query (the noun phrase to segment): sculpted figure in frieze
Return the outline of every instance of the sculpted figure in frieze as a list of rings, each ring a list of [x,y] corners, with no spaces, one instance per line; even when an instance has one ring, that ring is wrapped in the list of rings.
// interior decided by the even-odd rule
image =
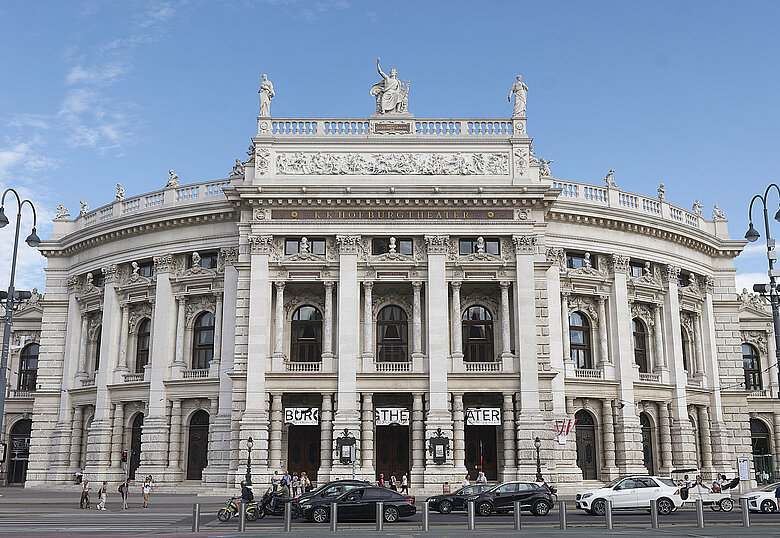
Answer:
[[[408,106],[408,94],[410,87],[410,81],[401,82],[397,77],[397,69],[391,68],[389,76],[382,71],[380,65],[380,58],[377,58],[377,69],[383,80],[373,85],[370,91],[371,95],[376,98],[376,112],[379,114],[407,112]]]
[[[262,79],[259,91],[259,106],[260,104],[259,116],[264,117],[270,117],[270,109],[271,101],[275,95],[273,84],[268,79],[267,74],[262,74]]]

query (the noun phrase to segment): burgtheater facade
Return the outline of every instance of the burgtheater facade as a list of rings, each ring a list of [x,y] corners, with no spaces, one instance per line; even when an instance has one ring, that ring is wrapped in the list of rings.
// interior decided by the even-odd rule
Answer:
[[[253,439],[252,477],[265,483],[274,470],[304,471],[317,481],[354,475],[371,480],[408,473],[413,487],[440,488],[482,468],[492,481],[536,476],[535,438],[539,437],[543,477],[565,489],[627,473],[668,473],[672,468],[699,467],[707,478],[722,469],[733,475],[737,457],[749,456],[759,436],[765,445],[754,466],[757,474],[780,454],[780,418],[770,314],[759,297],[735,292],[733,260],[745,243],[730,239],[721,213],[711,219],[668,203],[661,188],[653,198],[620,190],[611,171],[599,186],[555,178],[546,159],[537,159],[527,130],[524,83],[514,84],[515,114],[511,119],[418,119],[408,112],[408,90],[392,74],[373,88],[378,111],[363,119],[279,119],[269,115],[273,88],[266,77],[261,88],[262,115],[245,163],[238,159],[229,178],[181,186],[173,170],[164,189],[128,198],[120,187],[114,202],[71,219],[63,207],[54,223],[53,236],[39,247],[48,260],[45,295],[27,310],[32,321],[19,325],[39,347],[35,385],[16,391],[18,377],[12,374],[6,437],[20,420],[31,421],[27,486],[70,482],[79,468],[91,479],[118,481],[124,474],[120,453],[128,448],[133,476],[153,475],[162,486],[194,481],[212,487],[232,487],[245,476],[248,437]],[[337,438],[354,437],[357,446],[355,466],[340,462]],[[578,419],[566,441],[556,433],[556,419]],[[433,452],[431,438],[448,438],[442,461]],[[20,371],[22,348],[15,352],[11,370]]]

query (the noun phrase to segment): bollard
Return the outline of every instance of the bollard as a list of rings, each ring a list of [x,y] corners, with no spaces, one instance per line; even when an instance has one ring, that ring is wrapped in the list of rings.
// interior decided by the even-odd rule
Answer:
[[[338,506],[336,502],[331,503],[330,524],[330,528],[331,532],[336,532],[337,530],[338,510]]]
[[[521,505],[520,501],[516,500],[513,504],[514,504],[514,510],[513,514],[514,524],[514,530],[517,531],[521,530]]]
[[[606,500],[605,511],[605,525],[607,530],[613,530],[613,522],[612,501],[610,500]]]
[[[567,520],[566,505],[566,501],[559,501],[559,526],[560,530],[567,530]]]
[[[748,528],[746,527],[750,527],[750,517],[748,505],[748,498],[742,498],[739,500],[742,513],[742,526]]]
[[[239,505],[239,513],[238,532],[242,533],[245,532],[246,516],[246,504],[242,500]]]
[[[200,520],[200,503],[194,503],[193,506],[193,513],[192,532],[199,532]]]
[[[701,499],[696,499],[696,504],[697,528],[705,528],[704,516],[703,503]]]
[[[422,520],[422,532],[429,532],[429,506],[426,500],[423,505]]]
[[[284,506],[284,532],[291,532],[292,518],[292,501],[287,501]]]
[[[468,501],[467,511],[467,528],[472,531],[475,530],[475,503],[472,499],[472,501]]]
[[[383,531],[384,520],[383,515],[384,510],[384,505],[383,501],[376,502],[376,531]]]
[[[658,504],[656,499],[651,499],[650,501],[651,529],[659,529],[659,521]]]

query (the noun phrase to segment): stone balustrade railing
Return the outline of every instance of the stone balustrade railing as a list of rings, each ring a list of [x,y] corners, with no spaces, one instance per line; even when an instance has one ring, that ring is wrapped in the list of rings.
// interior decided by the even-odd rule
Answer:
[[[410,362],[388,362],[379,361],[375,362],[376,372],[410,372],[412,365]]]
[[[502,362],[499,361],[495,362],[472,362],[464,361],[465,371],[468,372],[498,372],[502,371]]]
[[[639,379],[641,382],[654,383],[661,383],[661,378],[660,374],[652,373],[645,373],[639,372]]]
[[[208,378],[210,371],[207,367],[206,369],[188,369],[182,370],[182,379],[191,379]]]
[[[276,136],[351,136],[372,134],[372,126],[376,123],[386,123],[397,118],[371,120],[364,118],[327,119],[321,118],[282,118],[278,119],[258,118],[258,134]],[[514,121],[505,118],[495,119],[454,119],[434,118],[430,119],[400,118],[403,123],[411,123],[410,131],[404,131],[405,135],[442,136],[509,136],[514,134]]]
[[[289,361],[285,361],[285,366],[287,371],[292,372],[321,372],[322,362],[307,362]]]
[[[603,371],[599,369],[578,369],[580,368],[574,370],[575,376],[576,378],[585,379],[602,379],[603,375]]]

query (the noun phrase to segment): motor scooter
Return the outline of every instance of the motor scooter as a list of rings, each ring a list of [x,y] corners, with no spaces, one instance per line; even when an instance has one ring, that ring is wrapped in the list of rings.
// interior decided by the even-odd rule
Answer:
[[[239,512],[239,500],[231,498],[227,500],[225,507],[219,509],[217,516],[220,522],[227,522],[232,516],[237,516]],[[258,502],[255,501],[247,503],[245,517],[246,521],[254,521],[260,517],[264,517],[260,515],[261,511]]]
[[[258,512],[257,517],[261,519],[267,515],[278,516],[284,516],[285,510],[285,505],[289,505],[292,511],[291,518],[296,519],[299,515],[299,511],[298,506],[289,499],[276,495],[272,488],[269,487],[259,502]],[[274,503],[275,498],[280,499]],[[274,510],[274,504],[276,505]]]

